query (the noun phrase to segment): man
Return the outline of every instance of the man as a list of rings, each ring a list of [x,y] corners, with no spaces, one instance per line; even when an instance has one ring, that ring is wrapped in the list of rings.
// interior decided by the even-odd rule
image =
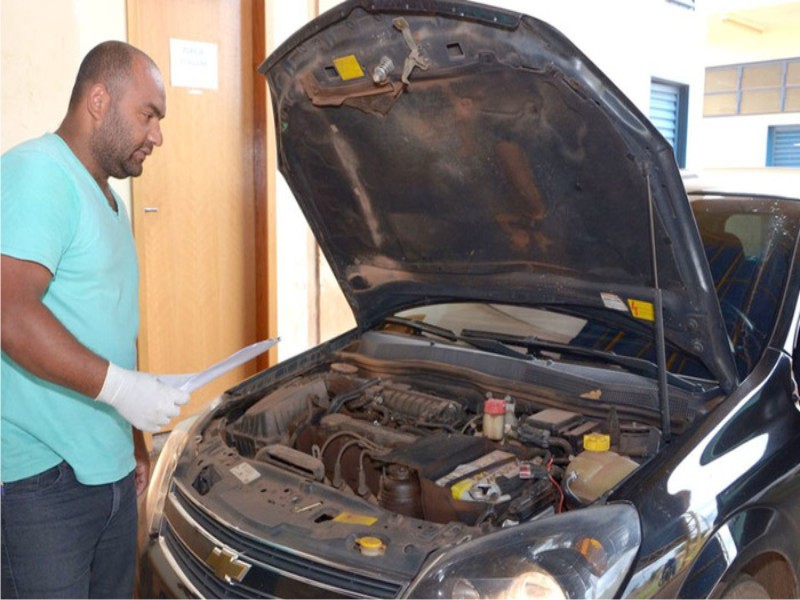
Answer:
[[[146,54],[122,42],[104,42],[89,52],[80,66],[66,116],[57,131],[14,147],[0,159],[2,183],[2,323],[2,597],[132,598],[136,553],[137,497],[149,482],[149,459],[141,430],[156,431],[177,415],[189,396],[160,382],[155,376],[135,371],[138,321],[138,270],[135,247],[126,211],[110,187],[107,179],[141,175],[145,158],[162,142],[160,123],[166,112],[164,87],[158,68]]]

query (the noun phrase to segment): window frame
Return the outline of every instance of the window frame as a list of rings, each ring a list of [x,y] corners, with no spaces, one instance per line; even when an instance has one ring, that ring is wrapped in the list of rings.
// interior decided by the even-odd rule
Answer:
[[[772,125],[768,127],[767,153],[766,162],[766,167],[787,168],[799,168],[800,164],[796,165],[788,164],[776,164],[775,151],[776,138],[783,133],[794,133],[800,137],[800,124],[788,124],[784,125]],[[798,149],[798,155],[800,158],[800,149]]]
[[[688,139],[688,116],[689,94],[689,85],[656,77],[651,77],[650,90],[650,106],[648,112],[648,117],[654,125],[658,129],[652,117],[652,112],[653,108],[652,103],[654,85],[666,87],[674,89],[677,93],[677,108],[675,126],[675,143],[673,146],[673,153],[680,168],[686,168],[686,159]]]
[[[800,94],[800,82],[790,83],[788,79],[790,65],[797,65],[800,70],[800,57],[790,57],[785,59],[713,66],[705,69],[705,79],[707,83],[709,73],[716,71],[736,70],[736,84],[735,89],[709,91],[704,81],[704,100],[703,117],[708,118],[777,114],[800,112],[796,110],[787,110],[786,106],[788,91],[796,91]],[[779,64],[781,68],[780,85],[752,87],[743,87],[745,69],[756,67],[766,67]],[[742,112],[742,96],[751,93],[762,93],[772,91],[779,91],[780,98],[778,111],[771,110],[747,112]],[[705,105],[705,100],[715,97],[735,95],[735,112],[709,113]]]

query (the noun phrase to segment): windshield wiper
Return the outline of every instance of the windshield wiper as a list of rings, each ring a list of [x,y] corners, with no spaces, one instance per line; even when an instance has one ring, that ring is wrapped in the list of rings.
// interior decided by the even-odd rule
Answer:
[[[471,344],[492,341],[513,346],[523,347],[530,353],[543,350],[567,355],[597,359],[623,367],[632,372],[654,378],[658,378],[659,372],[658,365],[647,360],[589,348],[585,348],[541,339],[533,336],[524,336],[479,330],[466,330],[462,330],[461,340]],[[698,391],[700,387],[672,373],[667,372],[668,383],[672,385],[688,391]]]
[[[547,351],[574,356],[594,359],[620,366],[634,373],[654,378],[658,377],[659,372],[657,364],[647,360],[589,348],[584,348],[546,340],[531,336],[521,336],[489,331],[464,329],[460,337],[452,330],[418,320],[394,316],[385,318],[383,322],[407,327],[417,332],[429,334],[454,342],[463,342],[477,349],[508,357],[525,360],[531,360],[537,351]],[[676,387],[692,392],[700,390],[701,386],[692,383],[672,373],[667,372],[667,382]],[[520,352],[509,346],[524,347],[526,352]]]
[[[427,333],[439,337],[446,339],[453,342],[458,341],[458,337],[456,333],[449,329],[431,324],[420,320],[393,316],[384,318],[382,322],[407,327],[417,332]]]
[[[507,345],[501,341],[487,337],[485,338],[481,337],[473,339],[465,340],[463,336],[459,336],[451,330],[415,319],[409,319],[395,316],[385,318],[383,322],[407,327],[419,333],[424,333],[440,337],[452,342],[464,341],[475,348],[501,355],[519,359],[530,360],[532,357],[528,354],[517,351]]]

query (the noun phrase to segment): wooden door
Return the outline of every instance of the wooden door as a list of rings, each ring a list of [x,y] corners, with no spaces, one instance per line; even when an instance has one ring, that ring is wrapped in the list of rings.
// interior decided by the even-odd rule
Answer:
[[[139,342],[139,369],[154,373],[187,373],[199,371],[246,345],[269,336],[270,321],[266,295],[267,275],[265,144],[266,102],[265,81],[255,69],[264,56],[263,0],[127,0],[129,42],[147,52],[161,68],[166,88],[167,112],[162,124],[164,143],[146,160],[143,175],[132,181],[132,220],[140,259],[141,279],[141,322]],[[208,85],[195,77],[187,85],[184,68],[171,73],[171,40],[215,45],[217,60],[217,89],[183,86]],[[191,403],[182,411],[181,418],[200,411],[214,396],[257,370],[255,360],[193,393]]]

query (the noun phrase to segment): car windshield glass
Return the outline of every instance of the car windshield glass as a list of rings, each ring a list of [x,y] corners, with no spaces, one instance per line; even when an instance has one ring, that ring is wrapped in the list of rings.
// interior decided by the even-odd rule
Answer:
[[[544,354],[576,361],[579,356],[610,364],[620,364],[613,361],[604,361],[601,353],[575,353],[559,352],[556,345],[571,346],[577,349],[597,350],[656,363],[652,328],[630,318],[622,317],[616,311],[574,306],[546,307],[536,308],[491,304],[464,303],[460,304],[442,304],[404,311],[399,314],[406,318],[443,328],[473,342],[487,337],[491,331],[497,340],[504,334],[517,338],[528,338],[553,344],[550,349],[542,348]],[[673,373],[708,379],[712,376],[698,360],[668,345],[668,370]]]
[[[766,348],[783,295],[796,242],[800,220],[800,204],[796,201],[710,194],[692,196],[692,206],[704,246],[728,335],[734,348],[738,371],[742,378],[750,372]]]

